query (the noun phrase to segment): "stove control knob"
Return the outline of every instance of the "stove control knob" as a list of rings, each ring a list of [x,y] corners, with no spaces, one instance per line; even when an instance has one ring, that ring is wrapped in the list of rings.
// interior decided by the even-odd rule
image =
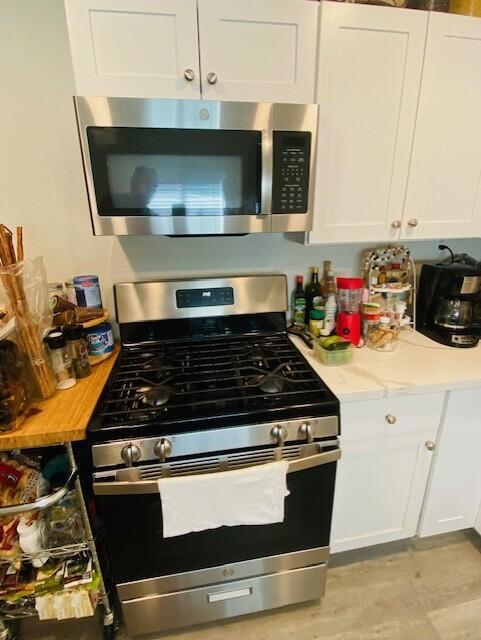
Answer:
[[[287,430],[284,426],[280,425],[275,425],[271,430],[270,434],[272,439],[279,447],[283,446],[284,442],[287,437]]]
[[[313,434],[312,427],[310,423],[306,421],[301,424],[299,428],[299,432],[298,432],[300,437],[305,439],[308,443],[312,443],[313,441]]]
[[[131,443],[122,448],[121,454],[122,459],[127,467],[132,467],[134,463],[139,461],[141,457],[141,453],[140,448],[136,445]]]
[[[162,438],[154,445],[154,452],[157,456],[161,462],[165,462],[166,458],[170,456],[172,452],[172,445],[170,441],[166,438]]]

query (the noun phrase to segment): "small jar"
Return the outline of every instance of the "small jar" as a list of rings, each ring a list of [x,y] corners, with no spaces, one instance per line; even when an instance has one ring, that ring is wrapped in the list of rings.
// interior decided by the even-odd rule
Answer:
[[[49,334],[45,339],[49,349],[52,365],[57,382],[56,387],[61,390],[73,387],[76,383],[76,379],[71,358],[68,351],[65,337],[59,330]]]
[[[77,299],[76,290],[74,284],[72,280],[71,280],[64,282],[64,287],[66,295],[67,300],[71,303],[75,305],[77,305]]]
[[[317,309],[313,309],[310,313],[309,326],[309,330],[312,336],[319,337],[323,328],[324,324],[325,312],[321,310]]]
[[[57,306],[57,302],[58,298],[66,299],[66,293],[64,289],[63,283],[59,282],[55,282],[51,283],[48,283],[48,287],[49,303],[52,310]]]
[[[381,316],[378,322],[371,322],[368,326],[366,340],[369,347],[378,351],[389,352],[394,351],[397,345],[399,329],[396,321],[386,316]]]
[[[71,325],[64,328],[63,333],[66,339],[68,351],[72,362],[75,374],[77,379],[84,378],[90,375],[91,371],[90,365],[88,359],[88,350],[87,343],[83,335],[83,329],[81,325]]]

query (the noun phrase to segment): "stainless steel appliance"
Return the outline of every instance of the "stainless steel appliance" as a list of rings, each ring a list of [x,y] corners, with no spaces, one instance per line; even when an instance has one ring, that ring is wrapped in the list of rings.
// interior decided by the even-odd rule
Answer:
[[[481,286],[481,270],[472,266],[456,262],[452,262],[447,264],[423,265],[419,284],[416,314],[416,326],[417,330],[438,342],[447,345],[457,347],[473,347],[478,344],[481,333],[481,324],[476,312],[479,306]]]
[[[76,97],[75,103],[94,233],[98,235],[192,235],[237,234],[310,230],[313,210],[313,180],[318,112],[318,105],[308,105],[124,98]]]
[[[98,513],[105,529],[107,545],[128,630],[133,635],[215,620],[317,598],[324,594],[337,459],[340,455],[339,401],[301,355],[286,333],[287,284],[285,276],[280,275],[254,276],[117,284],[114,288],[123,349],[88,430],[93,486]],[[279,459],[289,460],[288,487],[284,522],[270,525],[224,527],[163,539],[161,506],[157,480],[162,477],[207,473],[256,465]]]

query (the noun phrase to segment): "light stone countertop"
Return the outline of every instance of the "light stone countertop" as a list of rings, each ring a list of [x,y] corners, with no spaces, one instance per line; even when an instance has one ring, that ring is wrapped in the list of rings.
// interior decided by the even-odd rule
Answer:
[[[341,401],[350,401],[388,397],[399,395],[416,394],[465,388],[481,387],[481,346],[462,349],[444,346],[407,327],[401,332],[397,349],[390,353],[378,352],[367,347],[356,349],[353,362],[344,366],[326,366],[315,357],[313,351],[307,348],[300,338],[292,337],[294,343],[321,377]]]

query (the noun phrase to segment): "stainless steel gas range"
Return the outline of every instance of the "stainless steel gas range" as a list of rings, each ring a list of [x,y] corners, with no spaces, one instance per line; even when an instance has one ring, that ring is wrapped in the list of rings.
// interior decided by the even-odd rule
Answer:
[[[220,619],[319,598],[324,594],[337,459],[339,455],[339,402],[294,346],[286,333],[287,286],[285,275],[253,276],[116,284],[116,308],[122,343],[121,354],[88,430],[93,486],[98,513],[105,529],[108,551],[128,631],[133,635]],[[289,461],[284,522],[269,525],[222,527],[164,539],[158,478],[208,473],[258,465],[281,459]]]

